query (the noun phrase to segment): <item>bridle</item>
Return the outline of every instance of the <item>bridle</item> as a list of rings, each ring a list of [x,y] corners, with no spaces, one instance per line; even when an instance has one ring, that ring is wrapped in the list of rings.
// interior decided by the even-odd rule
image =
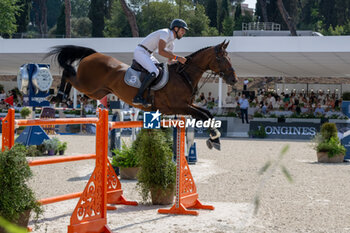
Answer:
[[[189,69],[190,68],[194,68],[198,70],[203,73],[204,73],[208,70],[210,70],[209,63],[208,66],[204,69],[200,68],[198,65],[192,64],[192,57],[186,57],[187,59],[186,63],[184,64],[179,63],[178,68],[177,66],[176,72],[180,74],[181,76],[185,78],[185,81],[187,85],[188,85],[192,92],[192,97],[198,94],[200,90],[213,76],[215,80],[215,78],[218,77],[223,78],[225,74],[226,73],[222,71],[222,65],[224,62],[225,57],[223,56],[219,56],[220,51],[219,51],[218,47],[215,47],[215,58],[219,66],[219,72],[212,71],[208,73],[207,74],[199,88],[196,86],[194,86],[192,80],[188,74],[185,70]],[[230,68],[225,71],[230,71],[234,72],[233,68],[231,66]]]

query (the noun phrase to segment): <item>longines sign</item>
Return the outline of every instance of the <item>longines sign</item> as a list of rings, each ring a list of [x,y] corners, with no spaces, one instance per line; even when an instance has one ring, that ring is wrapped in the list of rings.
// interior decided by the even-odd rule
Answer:
[[[321,124],[304,122],[283,123],[271,122],[267,122],[251,121],[250,124],[250,131],[253,131],[258,130],[262,127],[264,127],[267,137],[268,138],[294,139],[309,139],[313,138],[320,129]]]

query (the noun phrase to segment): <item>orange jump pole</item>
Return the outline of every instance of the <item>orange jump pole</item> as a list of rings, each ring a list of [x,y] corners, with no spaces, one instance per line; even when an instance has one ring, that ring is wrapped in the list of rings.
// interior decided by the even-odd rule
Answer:
[[[5,150],[6,147],[11,148],[14,144],[14,133],[15,125],[21,126],[42,125],[76,124],[86,124],[90,123],[95,124],[98,122],[98,118],[76,118],[72,119],[70,118],[48,119],[22,120],[15,120],[15,113],[14,109],[10,109],[6,117],[3,121],[2,128],[3,128],[2,141],[2,150]],[[123,191],[119,180],[117,176],[108,159],[107,160],[107,199],[109,204],[138,205],[137,201],[127,201],[123,195]],[[57,158],[38,160],[28,162],[30,166],[34,166],[58,163],[75,161],[87,159],[95,159],[97,155],[81,155]],[[142,127],[142,121],[135,122],[113,122],[111,125],[117,128]],[[45,205],[48,202],[42,200],[50,200],[50,203],[52,203],[79,197],[74,194],[68,194],[62,196],[68,198],[66,199],[59,197],[52,197],[38,201]],[[116,209],[115,207],[108,206],[108,209],[111,210]]]
[[[88,154],[86,155],[68,156],[56,158],[45,159],[30,161],[28,161],[29,166],[34,166],[51,164],[67,162],[79,161],[82,160],[95,159],[97,155],[93,154]]]
[[[181,127],[177,126],[177,152],[176,165],[177,163],[176,172],[176,197],[175,204],[169,209],[158,209],[158,213],[165,214],[193,215],[198,215],[198,211],[188,210],[187,208],[199,209],[203,209],[214,210],[214,207],[210,205],[203,205],[198,199],[198,195],[195,183],[192,176],[191,172],[185,157],[185,127]],[[185,118],[181,116],[181,120],[185,122]]]

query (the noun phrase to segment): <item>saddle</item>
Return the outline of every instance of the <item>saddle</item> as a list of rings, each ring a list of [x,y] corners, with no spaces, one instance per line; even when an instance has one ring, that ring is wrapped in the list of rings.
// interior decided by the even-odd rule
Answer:
[[[149,73],[146,69],[141,66],[136,60],[133,60],[132,63],[131,67],[128,68],[125,74],[124,79],[124,80],[126,84],[133,87],[140,88],[141,85],[144,79]],[[151,84],[150,89],[155,91],[160,89],[164,87],[167,83],[169,79],[169,77],[168,68],[166,64],[162,63],[155,63],[155,64],[159,71],[159,74],[153,83]]]

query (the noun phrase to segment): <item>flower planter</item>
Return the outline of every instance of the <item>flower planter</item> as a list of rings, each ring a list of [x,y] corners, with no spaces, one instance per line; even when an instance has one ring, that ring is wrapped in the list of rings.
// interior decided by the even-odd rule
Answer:
[[[120,168],[120,175],[121,179],[134,180],[136,180],[137,174],[139,170],[139,167],[130,167],[128,168]]]
[[[316,123],[320,123],[321,121],[321,119],[319,118],[286,118],[285,121],[286,123],[295,122],[301,122]]]
[[[350,119],[329,119],[328,122],[333,123],[339,123],[346,124],[350,124]]]
[[[342,163],[344,160],[344,155],[337,155],[330,158],[328,157],[328,153],[326,152],[317,152],[317,159],[319,163]]]
[[[268,122],[277,122],[278,120],[278,118],[262,118],[256,117],[251,120],[253,121]]]
[[[66,151],[61,150],[60,152],[59,150],[59,155],[64,155],[64,152]]]
[[[174,200],[175,190],[175,186],[171,186],[173,187],[168,188],[165,190],[164,190],[160,188],[151,188],[151,194],[152,204],[155,205],[167,205],[172,204]]]
[[[48,155],[50,156],[55,155],[55,150],[48,150]]]

